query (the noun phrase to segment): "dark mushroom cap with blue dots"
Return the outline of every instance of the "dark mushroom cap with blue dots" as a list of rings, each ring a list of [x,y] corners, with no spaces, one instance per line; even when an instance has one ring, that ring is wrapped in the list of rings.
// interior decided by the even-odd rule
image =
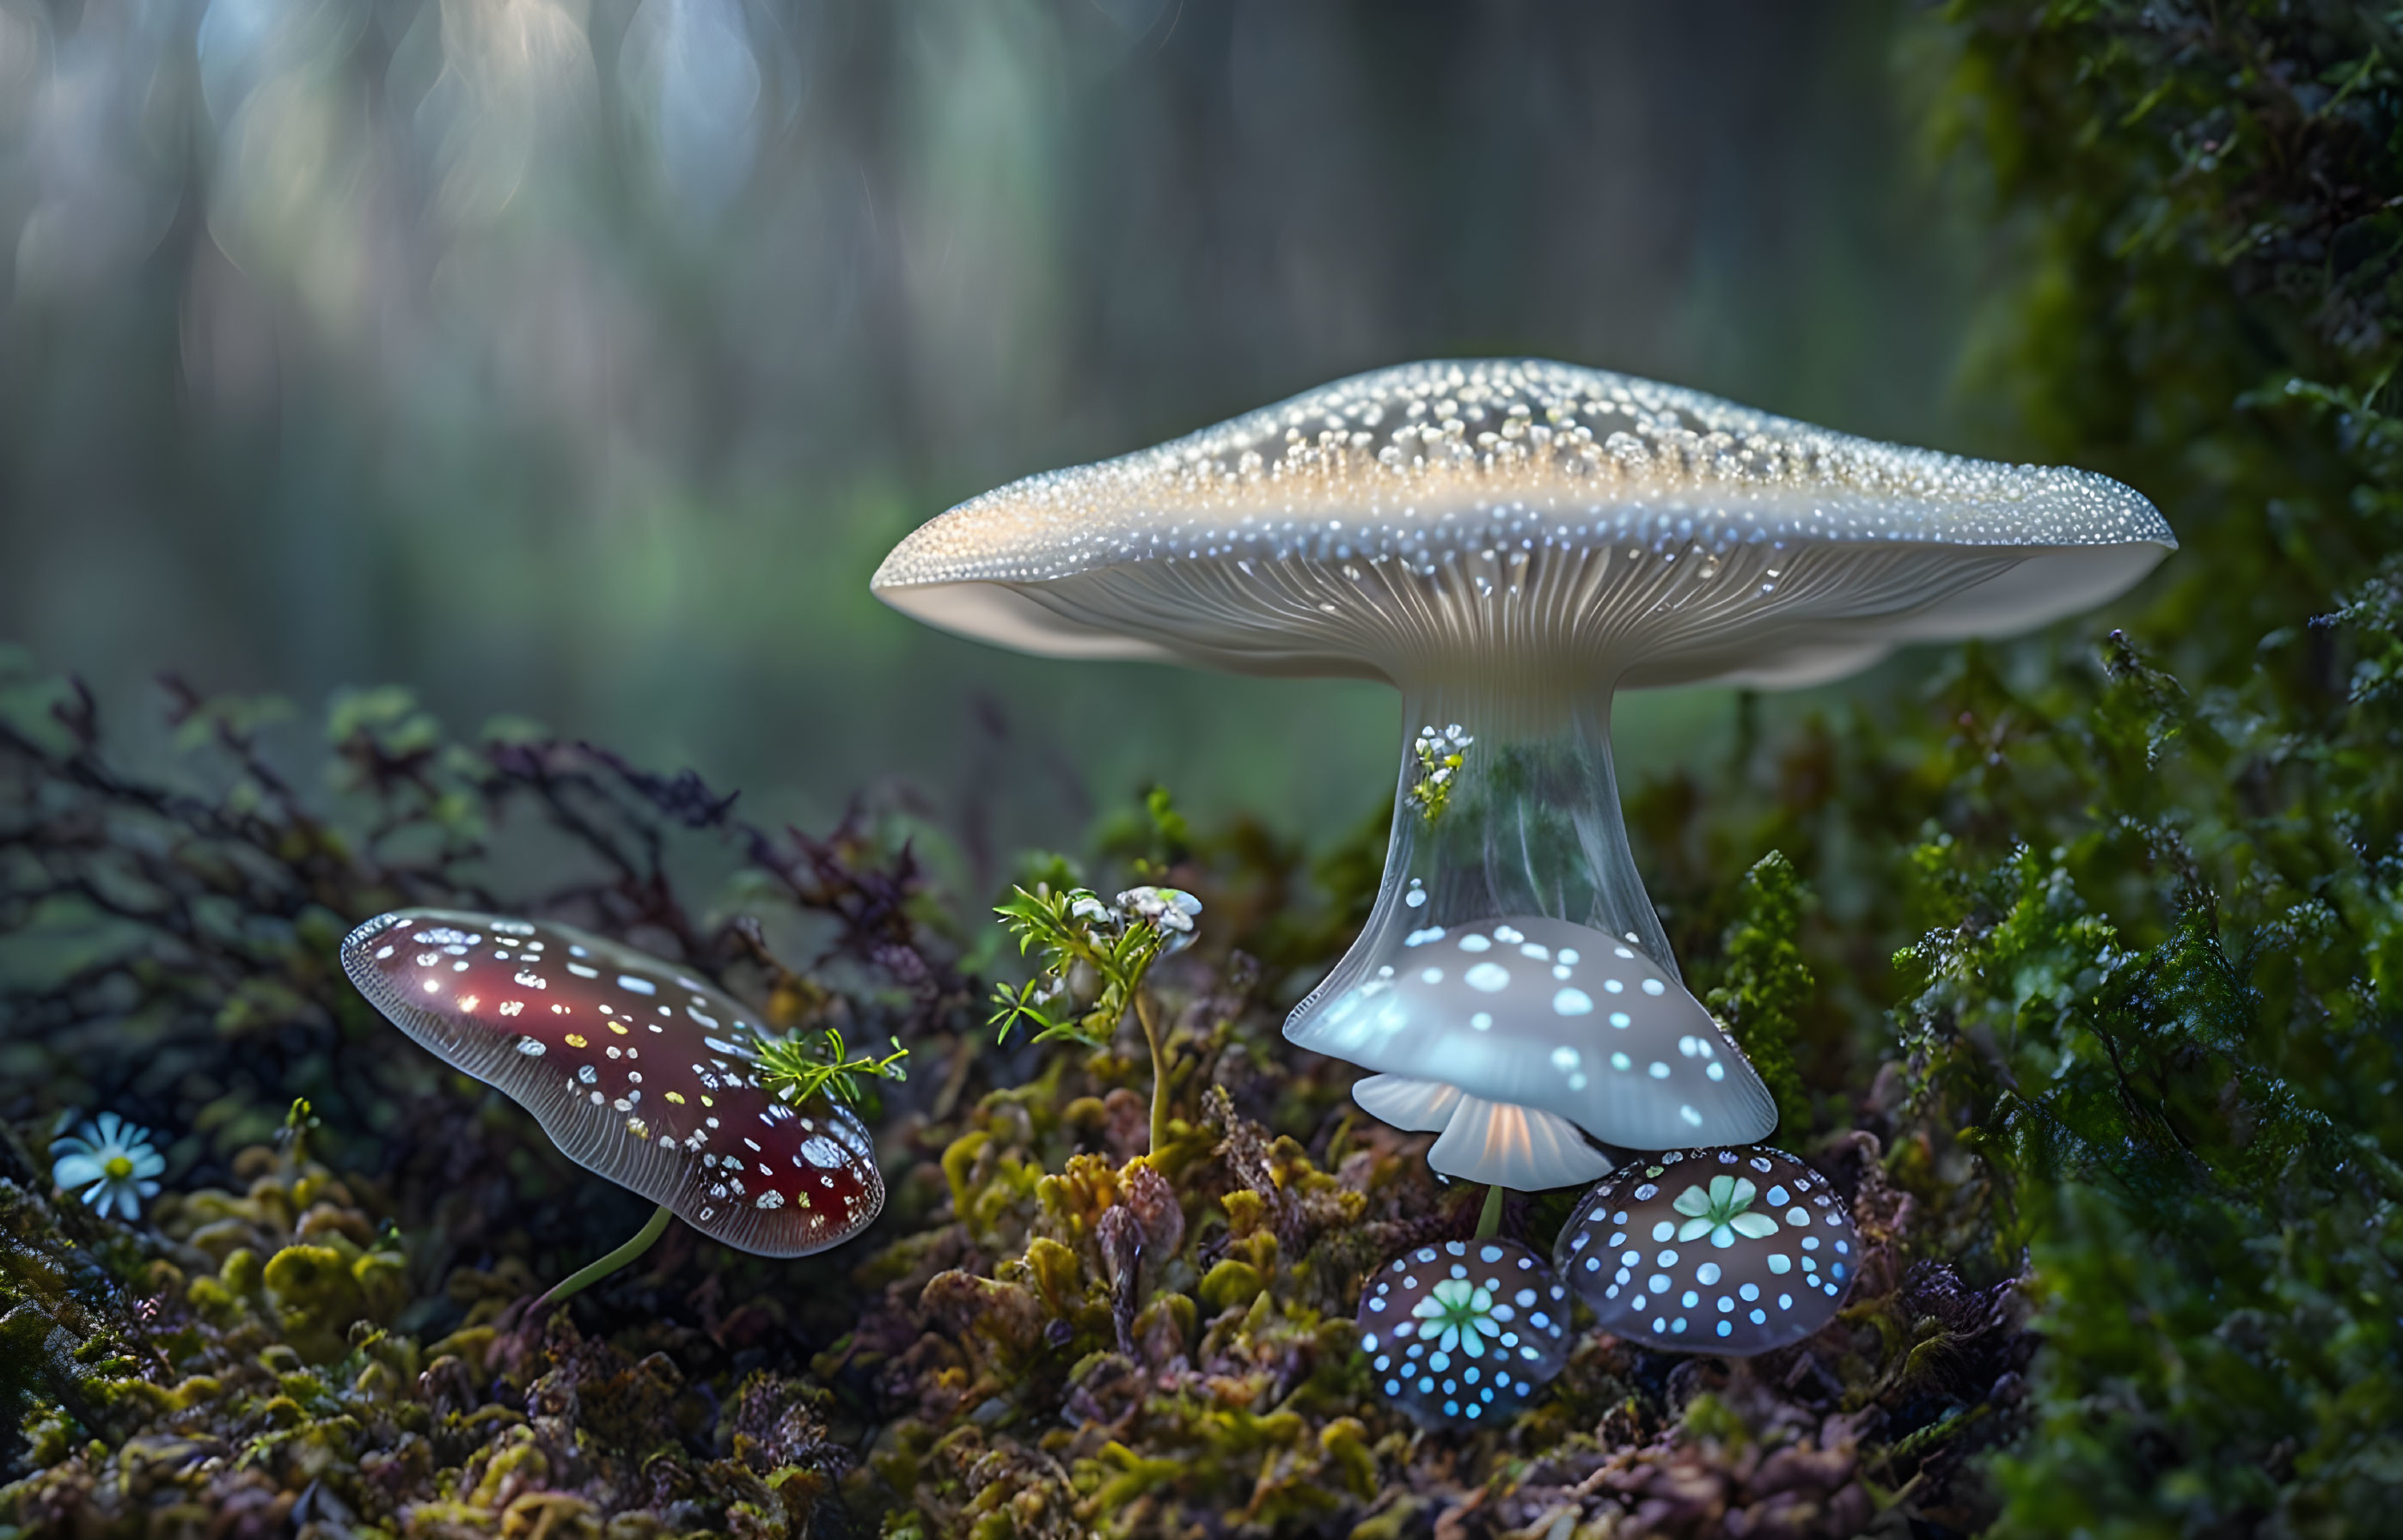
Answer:
[[[1529,1248],[1510,1240],[1488,1239],[1422,1245],[1384,1265],[1365,1282],[1358,1316],[1362,1345],[1381,1391],[1424,1422],[1474,1427],[1509,1420],[1561,1371],[1566,1363],[1568,1295],[1552,1272]]]
[[[1622,1168],[1587,1195],[1562,1231],[1554,1254],[1561,1274],[1595,1311],[1603,1329],[1650,1347],[1745,1357],[1807,1339],[1833,1319],[1859,1265],[1860,1242],[1851,1217],[1824,1177],[1789,1154],[1765,1146],[1662,1153]]]
[[[1630,687],[1713,681],[1790,686],[1842,677],[1905,641],[2014,633],[2082,610],[2131,586],[2176,544],[2157,508],[2124,484],[2077,469],[1997,464],[1859,438],[1646,380],[1535,358],[1411,363],[1345,379],[1169,443],[1108,461],[1030,477],[951,508],[907,536],[878,569],[870,590],[905,614],[977,639],[1048,656],[1171,659],[1255,673],[1400,678],[1442,659],[1584,659]]]
[[[589,1169],[671,1209],[701,1233],[743,1250],[779,1257],[810,1254],[838,1244],[865,1228],[881,1210],[884,1190],[866,1128],[839,1103],[790,1106],[758,1083],[754,1013],[720,990],[642,951],[570,927],[462,911],[421,909],[386,914],[359,926],[342,944],[342,964],[363,994],[403,1031],[452,1066],[503,1091],[527,1108],[562,1151]]]

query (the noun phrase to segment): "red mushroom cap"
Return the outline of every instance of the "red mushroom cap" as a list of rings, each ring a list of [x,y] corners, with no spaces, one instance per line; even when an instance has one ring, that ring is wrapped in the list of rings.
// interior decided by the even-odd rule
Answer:
[[[826,1249],[860,1231],[881,1212],[884,1189],[866,1128],[852,1112],[833,1103],[795,1108],[771,1094],[757,1078],[756,1014],[719,990],[641,951],[567,926],[460,911],[418,909],[384,914],[356,928],[342,945],[342,964],[363,994],[396,1025],[450,1064],[500,1089],[527,1108],[562,1151],[589,1169],[665,1206],[709,1237],[757,1254],[790,1257]]]

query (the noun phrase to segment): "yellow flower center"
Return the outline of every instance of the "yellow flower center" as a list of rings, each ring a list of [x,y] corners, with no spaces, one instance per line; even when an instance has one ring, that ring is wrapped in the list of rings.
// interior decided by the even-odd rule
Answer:
[[[123,1182],[132,1177],[134,1170],[132,1161],[122,1154],[111,1158],[104,1164],[104,1171],[108,1179],[115,1182]]]

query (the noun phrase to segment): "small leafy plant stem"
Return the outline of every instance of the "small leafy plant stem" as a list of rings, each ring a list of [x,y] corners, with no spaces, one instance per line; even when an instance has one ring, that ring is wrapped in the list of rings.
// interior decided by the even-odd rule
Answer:
[[[857,1108],[872,1094],[865,1079],[906,1080],[903,1063],[910,1052],[895,1037],[890,1040],[893,1052],[882,1055],[850,1052],[839,1029],[829,1027],[823,1033],[823,1045],[813,1045],[799,1033],[762,1038],[757,1043],[761,1082],[787,1103],[796,1105],[826,1098]]]
[[[1153,1074],[1148,1148],[1158,1151],[1168,1136],[1171,1063],[1159,1007],[1145,987],[1152,964],[1191,943],[1201,905],[1191,895],[1174,888],[1142,886],[1120,893],[1109,903],[1086,889],[1055,890],[1042,884],[1032,890],[1021,887],[994,911],[1019,941],[1021,954],[1040,952],[1044,964],[1036,978],[1017,988],[997,984],[988,1022],[1004,1043],[1021,1020],[1033,1024],[1036,1043],[1068,1038],[1097,1049],[1107,1047],[1130,1010],[1136,1017],[1150,1053]]]
[[[1134,1011],[1145,1035],[1152,1062],[1153,1082],[1150,1104],[1148,1142],[1150,1150],[1158,1150],[1167,1140],[1170,1076],[1168,1060],[1162,1034],[1157,1018],[1157,1009],[1147,994],[1137,992],[1132,1000]]]

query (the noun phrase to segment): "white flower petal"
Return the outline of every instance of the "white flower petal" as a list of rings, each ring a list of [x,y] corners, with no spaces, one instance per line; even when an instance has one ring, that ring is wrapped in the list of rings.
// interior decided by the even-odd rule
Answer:
[[[52,1175],[55,1185],[64,1190],[71,1190],[104,1178],[104,1172],[100,1161],[91,1155],[84,1153],[72,1153],[55,1160]]]

